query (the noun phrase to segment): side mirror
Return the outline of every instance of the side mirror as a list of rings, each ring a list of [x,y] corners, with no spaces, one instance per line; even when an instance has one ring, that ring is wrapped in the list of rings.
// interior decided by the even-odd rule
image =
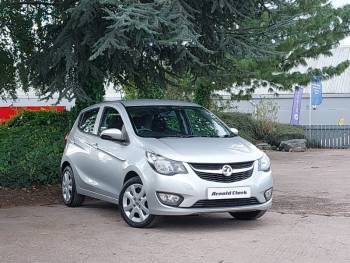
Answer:
[[[123,135],[121,130],[113,128],[109,129],[107,129],[101,132],[100,136],[102,139],[109,140],[124,141]]]
[[[231,132],[236,135],[238,135],[239,134],[238,129],[234,128],[230,128]]]

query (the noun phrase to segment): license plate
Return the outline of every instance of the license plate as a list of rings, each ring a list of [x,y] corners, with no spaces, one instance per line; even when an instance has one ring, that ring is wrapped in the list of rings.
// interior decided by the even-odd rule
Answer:
[[[250,198],[251,196],[251,191],[250,187],[231,187],[229,188],[208,188],[208,199],[224,199],[243,198]]]

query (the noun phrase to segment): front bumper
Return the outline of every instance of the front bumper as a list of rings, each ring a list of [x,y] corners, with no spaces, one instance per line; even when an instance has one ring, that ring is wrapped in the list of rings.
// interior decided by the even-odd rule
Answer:
[[[186,164],[185,165],[188,171],[188,174],[180,174],[172,176],[165,176],[157,173],[146,163],[143,168],[143,182],[146,188],[149,209],[151,214],[158,215],[186,215],[202,213],[210,213],[227,212],[261,210],[268,210],[272,204],[272,198],[268,201],[266,200],[264,195],[265,191],[273,187],[273,181],[271,171],[266,172],[258,171],[257,167],[258,167],[257,163],[254,164],[254,170],[252,176],[245,180],[231,183],[222,183],[203,180]],[[198,200],[206,200],[208,188],[215,187],[241,187],[244,186],[249,186],[251,190],[251,197],[255,197],[259,204],[239,206],[225,207],[196,208],[192,207]],[[173,207],[162,204],[157,197],[156,192],[165,192],[179,194],[184,198],[179,207]]]

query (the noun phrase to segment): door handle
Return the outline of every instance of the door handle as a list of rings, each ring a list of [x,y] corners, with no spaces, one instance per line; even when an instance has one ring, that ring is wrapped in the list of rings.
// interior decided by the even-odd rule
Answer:
[[[97,149],[98,147],[98,143],[93,143],[91,146]]]
[[[88,145],[92,147],[97,149],[98,147],[98,143],[87,143]]]

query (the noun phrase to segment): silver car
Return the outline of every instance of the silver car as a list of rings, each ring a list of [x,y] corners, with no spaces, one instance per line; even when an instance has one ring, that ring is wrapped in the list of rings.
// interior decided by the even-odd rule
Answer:
[[[100,103],[84,109],[80,114],[66,140],[66,145],[61,164],[62,191],[64,202],[67,206],[79,206],[87,196],[118,204],[123,219],[132,227],[146,227],[154,224],[161,215],[188,215],[193,214],[227,212],[236,219],[247,220],[259,218],[271,207],[273,182],[270,167],[270,161],[266,154],[247,141],[239,137],[236,129],[228,127],[215,115],[197,104],[187,102],[160,100],[132,100]]]

